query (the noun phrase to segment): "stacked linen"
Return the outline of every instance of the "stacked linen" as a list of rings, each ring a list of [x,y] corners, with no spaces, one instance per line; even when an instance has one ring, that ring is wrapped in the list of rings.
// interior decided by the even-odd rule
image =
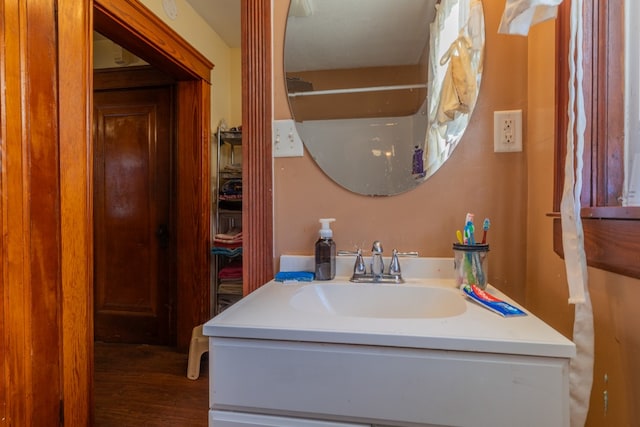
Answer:
[[[242,295],[242,259],[238,259],[232,261],[228,264],[220,269],[218,273],[219,284],[218,287],[218,292],[222,294],[235,295]]]
[[[243,288],[242,283],[242,277],[243,273],[242,266],[242,232],[240,228],[233,228],[224,233],[219,233],[214,236],[212,253],[216,255],[222,255],[218,259],[219,267],[217,281],[217,299],[218,313],[233,304],[242,297]]]
[[[242,231],[239,229],[232,229],[224,233],[219,233],[214,236],[214,246],[211,253],[218,255],[224,255],[230,257],[236,257],[242,254]]]
[[[218,276],[221,280],[236,280],[242,278],[242,260],[238,259],[231,262],[219,271]]]
[[[222,172],[224,173],[237,174],[241,174],[242,172],[242,165],[238,163],[233,163],[235,164],[230,164],[226,165],[222,168]]]
[[[214,236],[214,242],[218,243],[229,244],[233,245],[234,244],[242,244],[242,236],[243,234],[241,229],[237,228],[233,228],[225,233],[219,233]]]

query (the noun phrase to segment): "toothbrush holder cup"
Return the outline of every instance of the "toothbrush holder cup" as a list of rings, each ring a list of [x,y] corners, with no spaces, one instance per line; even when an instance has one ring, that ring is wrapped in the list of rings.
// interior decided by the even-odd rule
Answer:
[[[487,286],[487,282],[488,264],[487,259],[489,248],[489,244],[476,244],[474,245],[454,243],[453,246],[455,275],[457,288],[463,285],[475,285],[484,290]]]

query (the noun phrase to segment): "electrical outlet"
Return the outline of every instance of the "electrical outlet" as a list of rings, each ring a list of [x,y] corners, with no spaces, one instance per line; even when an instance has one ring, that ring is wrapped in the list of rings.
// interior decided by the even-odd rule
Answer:
[[[522,110],[508,110],[506,111],[494,111],[494,152],[522,152]]]

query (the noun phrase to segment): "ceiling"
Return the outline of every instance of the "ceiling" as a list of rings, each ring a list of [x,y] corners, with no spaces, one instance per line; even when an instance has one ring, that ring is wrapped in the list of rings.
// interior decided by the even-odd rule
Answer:
[[[225,42],[229,47],[236,48],[240,48],[241,44],[241,7],[241,0],[186,0],[192,7]]]

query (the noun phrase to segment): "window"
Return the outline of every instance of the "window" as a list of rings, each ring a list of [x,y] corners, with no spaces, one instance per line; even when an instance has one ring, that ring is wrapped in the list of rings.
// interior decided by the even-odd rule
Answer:
[[[581,198],[585,245],[588,265],[640,279],[640,207],[622,206],[622,198],[625,188],[624,166],[625,162],[625,112],[624,103],[625,93],[624,0],[611,0],[604,2],[596,0],[584,0],[584,82],[587,123],[584,158],[583,187]],[[554,211],[559,212],[564,174],[564,161],[566,149],[566,131],[567,127],[566,108],[568,97],[568,66],[569,22],[570,2],[565,2],[561,5],[557,24],[557,39],[558,67],[556,75],[557,101],[556,172],[554,199]],[[554,218],[554,250],[562,256],[562,242],[560,218]]]

